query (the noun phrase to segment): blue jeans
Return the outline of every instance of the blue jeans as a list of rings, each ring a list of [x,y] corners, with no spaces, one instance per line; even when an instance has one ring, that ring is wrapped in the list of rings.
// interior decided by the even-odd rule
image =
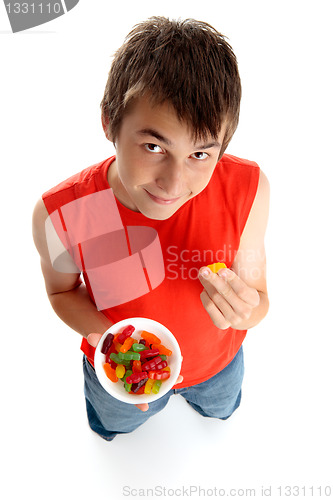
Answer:
[[[117,400],[107,393],[99,383],[94,369],[84,356],[83,360],[84,382],[84,392],[86,400],[87,415],[90,427],[105,440],[110,441],[118,434],[131,432],[165,407],[170,397],[174,394],[180,394],[198,412],[203,416],[227,420],[240,404],[241,398],[241,388],[244,372],[243,351],[242,346],[232,361],[220,372],[206,381],[196,385],[179,389],[172,389],[166,394],[155,402],[149,404],[149,410],[143,412],[135,406]]]

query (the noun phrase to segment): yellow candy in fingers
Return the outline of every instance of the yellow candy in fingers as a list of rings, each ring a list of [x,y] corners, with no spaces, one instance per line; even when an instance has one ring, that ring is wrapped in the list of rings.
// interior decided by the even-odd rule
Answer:
[[[212,272],[217,273],[220,269],[228,267],[223,263],[217,262],[219,263],[214,263],[210,265],[205,266],[208,267]]]

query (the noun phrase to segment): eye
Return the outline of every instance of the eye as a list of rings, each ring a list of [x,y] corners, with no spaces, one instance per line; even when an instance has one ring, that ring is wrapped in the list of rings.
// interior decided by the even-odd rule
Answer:
[[[191,157],[198,160],[202,160],[206,159],[209,155],[207,153],[203,152],[196,152],[192,154]]]
[[[159,153],[163,152],[162,148],[159,146],[155,144],[151,143],[148,143],[144,145],[145,149],[150,152],[155,153]]]

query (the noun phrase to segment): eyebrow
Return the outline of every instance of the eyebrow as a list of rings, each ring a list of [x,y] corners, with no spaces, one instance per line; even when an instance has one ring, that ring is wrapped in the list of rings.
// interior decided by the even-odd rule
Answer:
[[[173,143],[167,138],[162,135],[157,131],[153,129],[149,128],[145,128],[143,129],[138,131],[137,134],[145,136],[149,136],[154,137],[161,142],[169,146],[173,146]],[[222,144],[217,141],[213,141],[208,143],[203,143],[199,145],[195,145],[194,148],[197,149],[207,149],[215,147],[221,148]]]

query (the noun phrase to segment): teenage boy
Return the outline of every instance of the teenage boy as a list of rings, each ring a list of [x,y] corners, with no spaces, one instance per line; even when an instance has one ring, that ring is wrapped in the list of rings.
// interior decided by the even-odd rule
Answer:
[[[171,21],[162,17],[154,17],[134,27],[114,57],[101,106],[103,127],[106,137],[115,145],[116,155],[82,171],[45,193],[36,205],[33,218],[34,240],[39,253],[48,296],[55,311],[64,322],[83,336],[85,391],[88,418],[91,428],[106,440],[111,440],[118,434],[132,431],[165,406],[171,394],[179,393],[203,416],[227,419],[240,404],[243,369],[242,343],[248,330],[258,324],[267,313],[268,305],[265,272],[264,236],[268,217],[269,187],[267,179],[256,163],[224,154],[238,124],[241,90],[236,58],[225,38],[210,25],[193,20]],[[117,401],[106,393],[97,380],[89,347],[96,346],[102,334],[115,322],[135,316],[151,318],[167,326],[177,338],[183,355],[181,375],[173,389],[154,403],[134,406]],[[206,265],[222,260],[228,267],[213,274]]]

